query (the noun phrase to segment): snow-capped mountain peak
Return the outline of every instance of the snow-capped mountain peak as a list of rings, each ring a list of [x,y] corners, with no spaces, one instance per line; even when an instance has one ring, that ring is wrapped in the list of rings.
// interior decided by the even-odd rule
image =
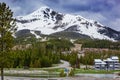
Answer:
[[[21,19],[27,19],[38,18],[43,15],[43,13],[48,11],[48,13],[51,9],[47,6],[44,6],[35,11],[23,17],[24,16],[19,16],[16,18]]]
[[[21,16],[17,17],[17,20],[18,32],[19,30],[28,29],[33,31],[34,30],[40,31],[42,34],[46,34],[49,35],[53,33],[64,31],[69,32],[73,32],[86,35],[92,37],[90,38],[105,39],[114,41],[119,39],[120,35],[120,33],[107,27],[106,27],[98,22],[93,20],[89,20],[79,15],[63,14],[55,11],[46,6],[44,6],[37,10],[32,13],[25,16]]]

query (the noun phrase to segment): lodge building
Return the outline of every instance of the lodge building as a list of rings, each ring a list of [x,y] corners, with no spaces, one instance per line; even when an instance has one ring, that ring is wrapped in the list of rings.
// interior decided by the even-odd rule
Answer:
[[[94,62],[94,68],[97,70],[119,70],[120,68],[119,58],[117,56],[113,56],[104,60],[99,59],[95,59]]]

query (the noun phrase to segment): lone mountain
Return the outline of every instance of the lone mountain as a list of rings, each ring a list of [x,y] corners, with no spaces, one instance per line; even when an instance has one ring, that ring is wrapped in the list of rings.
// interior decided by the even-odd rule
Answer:
[[[20,16],[16,17],[17,21],[17,23],[16,21],[18,29],[16,35],[16,36],[31,33],[31,35],[32,35],[38,38],[40,37],[40,34],[50,35],[54,35],[59,33],[60,35],[60,33],[69,34],[70,32],[70,35],[75,35],[79,37],[84,36],[89,37],[93,39],[104,39],[113,41],[120,40],[120,32],[114,30],[101,24],[97,21],[87,19],[79,15],[63,14],[53,10],[46,6],[44,6],[37,10],[32,13],[25,16]]]

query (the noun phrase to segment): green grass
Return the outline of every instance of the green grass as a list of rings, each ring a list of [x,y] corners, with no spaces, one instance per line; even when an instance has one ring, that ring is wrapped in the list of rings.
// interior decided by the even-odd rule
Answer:
[[[9,76],[22,77],[33,77],[38,78],[36,77],[41,78],[45,78],[52,77],[50,78],[55,77],[60,77],[59,74],[54,74],[48,73],[50,74],[4,74],[5,76]]]
[[[42,70],[50,72],[59,72],[64,69],[60,68],[36,68],[38,69],[34,68],[29,69],[32,70]]]
[[[7,70],[14,70],[19,71],[24,70],[22,71],[27,70],[31,71],[35,70],[46,71],[46,73],[26,73],[28,74],[21,73],[15,74],[5,73],[5,76],[10,76],[23,77],[38,77],[42,78],[53,77],[60,77],[60,75],[59,75],[62,70],[65,70],[61,68],[32,68],[28,69],[16,68],[11,68],[9,69],[4,69]],[[74,72],[76,74],[81,74],[79,73],[86,74],[111,74],[115,72],[120,72],[120,70],[108,70],[110,71],[104,70],[100,70],[86,69],[75,69]]]
[[[86,73],[91,74],[111,74],[115,72],[120,72],[120,70],[108,70],[110,71],[104,70],[99,70],[87,69],[75,69],[75,74],[82,73],[88,74]]]
[[[45,68],[31,68],[27,69],[19,68],[4,68],[4,70],[61,70],[63,68],[51,68],[47,67]]]
[[[27,69],[19,68],[11,68],[7,69],[8,68],[4,69],[4,70],[8,71],[6,70],[11,70],[22,71],[26,70],[30,71],[37,70],[50,72],[54,73],[57,72],[62,72],[60,71],[64,69],[60,68],[31,68]]]
[[[7,70],[5,71],[9,70],[22,71],[26,70],[31,71],[38,70],[42,71],[46,71],[46,73],[42,72],[44,73],[26,73],[28,74],[24,73],[18,73],[17,74],[15,73],[10,74],[12,73],[5,73],[5,76],[10,76],[23,77],[38,77],[42,78],[53,77],[60,77],[59,74],[61,71],[62,70],[64,69],[58,68],[32,68],[28,69],[18,68],[8,68],[10,69],[5,68],[4,70]]]

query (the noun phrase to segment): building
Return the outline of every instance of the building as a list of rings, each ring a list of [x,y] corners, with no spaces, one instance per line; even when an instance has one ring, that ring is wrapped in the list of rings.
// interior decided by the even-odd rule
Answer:
[[[117,56],[113,56],[110,58],[108,58],[104,60],[99,59],[95,59],[94,62],[95,65],[94,66],[96,70],[119,70],[120,68],[119,58]]]
[[[106,68],[106,63],[100,59],[95,59],[94,62],[95,62],[95,66],[94,66],[96,70],[105,70]]]
[[[118,70],[120,67],[119,58],[116,56],[112,56],[111,58],[107,58],[107,59],[103,61],[107,63],[107,69],[110,70]]]
[[[111,58],[114,62],[114,66],[113,66],[115,70],[120,69],[120,67],[119,58],[115,56],[111,57]]]

